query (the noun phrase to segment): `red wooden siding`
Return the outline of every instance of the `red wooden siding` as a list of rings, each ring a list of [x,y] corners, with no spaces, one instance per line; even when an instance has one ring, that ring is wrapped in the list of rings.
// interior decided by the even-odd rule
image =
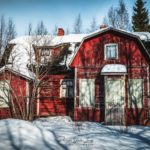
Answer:
[[[129,125],[134,124],[145,124],[148,116],[149,76],[149,64],[150,60],[143,47],[137,38],[131,36],[120,32],[116,31],[110,29],[105,32],[86,39],[83,42],[73,60],[70,66],[73,71],[62,73],[64,70],[60,71],[62,72],[54,73],[50,72],[50,75],[47,74],[42,81],[38,91],[37,99],[35,99],[35,117],[42,116],[48,116],[67,115],[71,116],[75,120],[84,121],[88,121],[105,122],[105,93],[105,80],[109,78],[114,79],[121,79],[125,80],[125,97],[124,116],[125,120],[125,124]],[[130,79],[143,79],[144,83],[143,88],[144,93],[143,100],[143,104],[142,108],[129,108],[129,97],[128,93],[129,89],[129,85],[128,83]],[[16,95],[13,96],[13,99],[16,103],[16,107],[19,107],[16,101],[19,100],[21,107],[26,107],[26,84],[27,80],[15,74],[9,73],[11,72],[6,72],[6,78],[11,78],[11,85]],[[80,79],[94,79],[94,83],[95,89],[94,93],[95,97],[94,106],[84,107],[79,103],[80,89]],[[75,82],[75,96],[70,98],[60,98],[60,82],[64,79],[73,79]],[[102,75],[101,72],[103,67],[108,64],[119,64],[124,65],[127,69],[127,73],[123,74],[115,74],[111,73]],[[104,58],[104,50],[105,44],[109,44],[114,43],[118,45],[118,59],[113,59],[109,60]],[[5,118],[12,117],[12,113],[10,112],[9,108],[0,108],[0,119]],[[52,56],[54,59],[58,57],[65,44],[60,46],[52,48]],[[41,61],[37,53],[36,55],[36,61]],[[3,80],[3,74],[0,75],[0,80]],[[42,47],[36,47],[41,50]],[[15,96],[19,98],[15,100]],[[19,108],[17,113],[19,113]]]
[[[49,75],[44,78],[43,83],[39,89],[39,94],[40,96],[38,101],[37,99],[37,114],[35,115],[43,116],[56,115],[54,116],[61,115],[68,115],[72,116],[73,114],[74,101],[73,98],[60,98],[60,81],[63,79],[70,79],[74,77],[67,75]]]
[[[3,73],[0,74],[0,80],[6,79],[6,80],[10,81],[10,85],[13,91],[12,95],[12,99],[14,103],[16,110],[15,114],[14,111],[12,114],[12,109],[11,107],[3,108],[0,107],[0,119],[6,118],[13,117],[16,115],[19,116],[20,114],[20,109],[24,109],[25,111],[26,107],[26,84],[27,80],[23,78],[18,75],[16,75],[8,71],[5,72],[5,78]]]
[[[104,76],[101,75],[101,71],[103,67],[107,64],[122,64],[126,66],[127,70],[127,75],[125,75],[125,96],[126,94],[125,101],[125,118],[127,124],[144,124],[144,120],[147,119],[148,103],[148,82],[149,66],[147,56],[144,51],[142,47],[139,43],[137,39],[117,32],[109,31],[91,38],[85,40],[82,44],[78,52],[75,57],[70,66],[76,68],[77,84],[77,92],[75,106],[75,120],[81,120],[100,121],[104,121],[105,94],[104,91]],[[144,79],[144,102],[143,109],[133,109],[128,108],[128,79],[135,79],[140,78]],[[84,78],[87,79],[91,79],[91,78],[95,79],[95,103],[96,101],[95,107],[91,108],[83,108],[79,107],[79,80]],[[110,43],[114,43],[118,44],[118,59],[114,60],[104,60],[104,48],[105,44],[109,44]],[[108,76],[112,74],[110,73]]]

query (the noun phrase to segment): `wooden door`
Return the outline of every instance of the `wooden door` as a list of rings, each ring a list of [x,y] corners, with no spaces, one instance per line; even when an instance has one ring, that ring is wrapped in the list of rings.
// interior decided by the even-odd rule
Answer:
[[[108,124],[116,124],[121,125],[119,124],[124,124],[124,111],[125,95],[125,83],[124,78],[105,78],[105,123]]]

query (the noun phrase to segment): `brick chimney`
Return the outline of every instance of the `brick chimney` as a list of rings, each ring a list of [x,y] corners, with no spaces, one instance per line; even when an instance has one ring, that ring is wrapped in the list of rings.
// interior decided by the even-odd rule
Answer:
[[[103,24],[101,26],[100,24],[100,29],[103,29],[109,27],[107,25]]]
[[[57,36],[64,36],[65,33],[63,28],[58,28],[57,32]]]

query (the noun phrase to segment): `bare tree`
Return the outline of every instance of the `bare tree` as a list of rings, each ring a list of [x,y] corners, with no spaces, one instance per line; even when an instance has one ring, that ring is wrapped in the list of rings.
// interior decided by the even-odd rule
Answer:
[[[29,69],[34,73],[34,79],[32,82],[32,91],[30,96],[29,107],[29,119],[32,120],[34,113],[34,103],[36,99],[37,105],[39,105],[40,97],[40,91],[42,90],[43,86],[47,85],[48,86],[49,84],[47,79],[48,75],[52,73],[52,72],[57,69],[54,67],[58,66],[59,63],[63,61],[66,63],[66,61],[67,57],[70,52],[68,50],[69,45],[64,45],[64,46],[60,48],[60,52],[57,56],[53,55],[53,51],[49,45],[50,41],[51,43],[52,38],[48,38],[44,36],[38,37],[40,36],[36,36],[36,39],[33,39],[31,46],[32,45],[31,49],[32,52],[32,48],[34,49],[35,61],[35,62],[29,65]],[[35,41],[34,40],[36,40],[36,45],[34,45]],[[30,56],[31,60],[33,57],[32,55],[32,57]],[[39,44],[40,42],[40,46],[38,46]],[[39,113],[38,111],[37,109],[37,113]],[[41,43],[42,40],[42,45]],[[29,49],[28,51],[30,51]],[[29,53],[30,55],[30,52]]]
[[[67,26],[65,34],[68,35],[70,32],[69,28]]]
[[[15,30],[15,25],[12,19],[10,17],[6,23],[5,18],[4,16],[1,16],[0,21],[0,53],[2,54],[4,50],[6,47],[6,46],[11,39],[15,38],[15,37],[17,34]]]
[[[18,79],[14,85],[14,80],[13,73],[6,74],[8,73],[4,71],[3,78],[4,83],[8,82],[9,84],[8,94],[6,95],[11,95],[8,100],[5,95],[3,101],[0,96],[0,102],[4,102],[7,103],[10,109],[12,116],[12,117],[25,119],[30,120],[32,120],[35,114],[35,105],[39,105],[40,101],[40,92],[45,84],[47,87],[49,84],[47,79],[49,79],[49,74],[56,70],[55,67],[63,61],[65,65],[67,57],[70,52],[68,47],[71,45],[67,44],[66,44],[60,47],[60,53],[56,56],[51,54],[53,53],[50,45],[49,45],[53,39],[53,37],[51,36],[39,35],[31,35],[33,36],[29,36],[26,38],[21,40],[21,44],[17,43],[16,43],[15,47],[10,51],[12,51],[9,57],[9,59],[7,59],[5,67],[8,67],[8,63],[10,64],[11,62],[11,68],[9,68],[13,70],[15,69],[18,73],[22,73],[22,68],[25,68],[25,72],[29,72],[32,80],[28,80],[27,84],[31,91],[27,94],[29,95],[24,95],[24,92],[26,87],[21,87],[21,77],[20,79],[18,75]],[[3,86],[0,91],[2,90],[5,94],[6,93],[4,89],[7,89]],[[36,114],[38,114],[39,116],[38,109]],[[19,94],[18,96],[18,92],[19,90]]]
[[[33,34],[33,30],[31,22],[30,24],[29,22],[27,31],[26,35],[32,35]]]
[[[119,0],[119,4],[118,7],[114,8],[112,5],[108,11],[107,16],[105,17],[103,22],[107,25],[111,26],[118,29],[129,30],[131,30],[131,24],[130,24],[128,11],[125,4],[123,0]]]
[[[117,11],[116,10],[112,5],[108,11],[107,17],[106,15],[103,22],[105,22],[103,23],[109,26],[111,26],[115,28],[117,28],[117,23],[116,25],[117,19]]]
[[[0,21],[0,54],[2,52],[4,47],[4,42],[3,44],[4,40],[5,36],[4,37],[5,31],[5,20],[4,16],[1,16]]]
[[[74,27],[73,32],[77,34],[82,33],[82,21],[80,13],[76,18],[74,23]]]
[[[10,17],[7,24],[7,25],[6,31],[7,30],[6,34],[7,32],[6,37],[7,42],[11,41],[10,40],[15,38],[17,33],[16,33],[15,29],[15,25],[12,19]]]
[[[35,30],[35,34],[38,35],[44,35],[48,34],[48,32],[43,22],[44,21],[40,21],[37,25],[37,26]]]
[[[96,22],[96,18],[94,16],[90,24],[90,29],[88,29],[88,32],[92,32],[98,29],[97,23]]]
[[[54,34],[52,35],[57,35],[58,26],[56,24],[52,32]]]
[[[130,28],[129,19],[129,15],[125,4],[123,0],[119,0],[119,6],[117,10],[118,17],[117,20],[118,20],[117,23],[118,28],[126,30],[129,30]]]

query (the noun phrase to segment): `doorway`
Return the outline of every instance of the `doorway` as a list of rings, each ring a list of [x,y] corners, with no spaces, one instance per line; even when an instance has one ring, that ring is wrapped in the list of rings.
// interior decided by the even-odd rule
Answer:
[[[124,123],[124,112],[125,96],[125,81],[124,77],[110,77],[106,76],[105,79],[105,122],[106,124],[117,125],[123,125]]]

